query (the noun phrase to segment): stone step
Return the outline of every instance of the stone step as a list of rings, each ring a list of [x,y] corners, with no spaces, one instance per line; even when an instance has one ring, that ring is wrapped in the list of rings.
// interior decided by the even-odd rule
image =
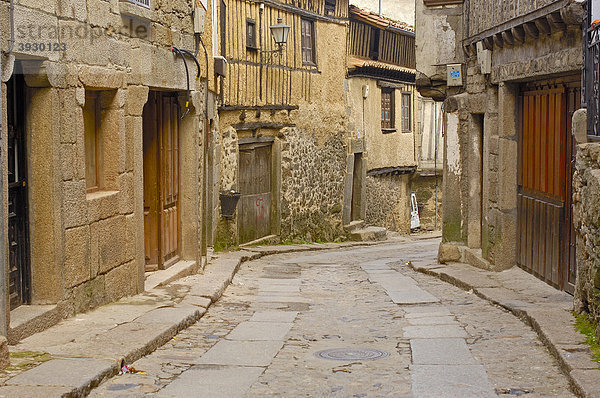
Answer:
[[[351,233],[357,230],[362,229],[365,227],[365,221],[363,220],[356,220],[358,221],[353,221],[343,227],[346,232]]]
[[[349,234],[352,241],[382,241],[387,240],[387,232],[386,228],[380,227],[376,227],[373,226],[355,230]]]

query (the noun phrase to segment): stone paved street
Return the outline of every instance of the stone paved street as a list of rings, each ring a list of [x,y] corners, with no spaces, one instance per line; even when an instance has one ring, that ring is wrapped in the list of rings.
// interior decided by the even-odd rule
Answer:
[[[200,321],[182,332],[162,348],[132,364],[138,373],[116,376],[91,392],[93,397],[117,396],[122,397],[158,396],[163,397],[234,397],[238,396],[335,397],[479,397],[523,395],[527,397],[572,396],[566,379],[533,330],[514,316],[467,292],[428,276],[414,272],[405,264],[409,261],[435,261],[439,240],[421,240],[353,249],[271,256],[244,264],[223,296]],[[344,348],[354,359],[338,360],[319,358],[316,354],[324,350]],[[333,358],[341,352],[331,352]]]

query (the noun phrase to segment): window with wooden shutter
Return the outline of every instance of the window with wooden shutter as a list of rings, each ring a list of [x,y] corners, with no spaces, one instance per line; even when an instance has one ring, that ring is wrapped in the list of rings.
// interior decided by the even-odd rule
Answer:
[[[410,93],[402,93],[402,131],[406,133],[412,132],[411,113],[412,115],[412,97]]]
[[[381,88],[381,125],[382,131],[386,132],[390,132],[390,130],[394,130],[394,88]]]
[[[303,65],[316,65],[315,47],[314,32],[314,25],[313,21],[305,19],[301,19],[301,38],[302,60]]]
[[[256,23],[255,21],[251,19],[247,19],[246,24],[246,45],[247,49],[255,50],[257,49],[256,30]]]
[[[335,14],[336,4],[336,0],[325,0],[325,5],[324,9],[325,11],[325,15],[333,15]]]
[[[92,192],[100,189],[100,139],[99,135],[100,113],[100,91],[86,91],[85,100],[85,104],[83,108],[84,128],[85,162],[86,182],[87,192]]]

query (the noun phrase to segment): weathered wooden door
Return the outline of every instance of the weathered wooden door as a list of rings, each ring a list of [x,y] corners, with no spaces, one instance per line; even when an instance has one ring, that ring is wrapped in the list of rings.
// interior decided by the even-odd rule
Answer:
[[[143,134],[144,150],[144,206],[145,252],[147,269],[164,269],[171,265],[179,259],[180,236],[179,209],[179,109],[176,97],[165,93],[150,92],[148,101],[144,109],[144,130]]]
[[[238,207],[238,232],[240,243],[245,243],[269,235],[271,230],[271,143],[241,144],[239,150],[239,190],[242,195]]]
[[[571,115],[579,107],[580,95],[579,77],[575,78],[540,82],[523,86],[521,94],[522,111],[519,146],[518,224],[517,263],[523,268],[558,288],[572,292],[574,287],[576,271],[572,217],[571,185],[572,177],[572,160],[574,147],[571,134]]]
[[[23,75],[16,72],[7,84],[8,146],[7,150],[8,166],[7,172],[8,188],[8,232],[9,290],[10,309],[14,309],[20,305],[28,303],[30,299],[30,266],[28,220],[28,207],[26,147],[25,112],[25,86]]]

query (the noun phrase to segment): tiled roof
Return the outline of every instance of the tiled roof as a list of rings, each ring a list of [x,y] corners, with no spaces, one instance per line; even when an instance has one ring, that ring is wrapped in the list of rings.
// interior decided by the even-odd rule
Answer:
[[[410,74],[416,74],[416,70],[388,63],[367,59],[362,58],[351,55],[348,55],[348,66],[350,69],[368,67],[402,72]]]
[[[350,5],[350,15],[355,18],[369,24],[374,25],[383,29],[399,29],[410,33],[414,33],[415,31],[414,27],[407,24],[384,17],[380,17],[380,16],[372,12],[365,10],[353,5]]]

